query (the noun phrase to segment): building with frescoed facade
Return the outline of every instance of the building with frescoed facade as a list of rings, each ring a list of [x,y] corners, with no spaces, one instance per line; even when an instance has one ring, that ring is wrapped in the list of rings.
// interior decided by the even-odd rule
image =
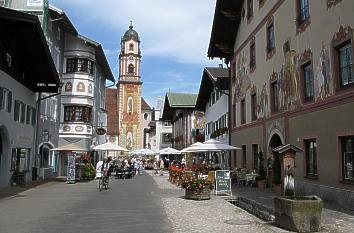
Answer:
[[[200,111],[195,111],[195,105],[197,100],[198,94],[176,93],[166,93],[162,115],[162,120],[168,122],[172,122],[172,142],[173,148],[180,150],[183,149],[196,142],[197,140],[196,136],[201,134],[204,135],[205,121],[204,113]]]
[[[117,84],[118,98],[119,135],[119,145],[129,150],[141,149],[143,146],[143,138],[141,126],[141,91],[142,85],[140,73],[141,52],[140,47],[140,38],[137,32],[133,28],[132,23],[121,39],[121,49],[119,57],[119,79]]]
[[[37,119],[39,93],[43,92],[52,94],[58,92],[60,81],[56,68],[47,45],[46,39],[41,27],[41,25],[37,17],[32,15],[0,7],[0,24],[2,25],[0,29],[0,187],[6,187],[12,184],[20,185],[22,183],[29,183],[36,172],[32,169],[36,164],[35,159],[36,149],[36,136],[39,119]],[[23,42],[23,38],[28,38],[29,44]],[[16,30],[13,30],[14,25],[16,26]],[[28,70],[26,67],[32,67]]]
[[[354,1],[331,0],[315,1],[303,0],[289,1],[279,0],[275,1],[263,0],[228,1],[218,0],[216,6],[208,56],[224,58],[230,63],[231,71],[230,89],[231,113],[231,144],[242,147],[232,165],[236,167],[257,168],[258,162],[257,153],[261,149],[267,157],[268,181],[272,182],[273,159],[278,155],[272,153],[272,149],[280,145],[292,144],[302,148],[303,152],[297,154],[295,162],[296,194],[316,194],[328,202],[337,204],[353,209],[354,183],[354,126],[352,118],[354,111],[353,29],[354,25],[352,14],[354,10]]]

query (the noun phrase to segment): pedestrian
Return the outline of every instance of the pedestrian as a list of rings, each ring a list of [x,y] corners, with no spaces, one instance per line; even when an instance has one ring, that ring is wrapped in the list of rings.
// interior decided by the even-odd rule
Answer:
[[[140,175],[142,175],[142,172],[144,168],[144,165],[142,160],[139,160],[138,165],[139,176]]]
[[[160,176],[163,176],[163,172],[165,165],[164,167],[164,162],[161,158],[160,163]]]

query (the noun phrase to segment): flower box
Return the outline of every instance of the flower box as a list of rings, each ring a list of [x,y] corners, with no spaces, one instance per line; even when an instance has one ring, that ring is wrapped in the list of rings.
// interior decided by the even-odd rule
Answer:
[[[185,197],[186,199],[195,200],[209,200],[210,198],[211,189],[210,188],[206,188],[201,191],[202,192],[197,192],[190,190],[185,189]]]

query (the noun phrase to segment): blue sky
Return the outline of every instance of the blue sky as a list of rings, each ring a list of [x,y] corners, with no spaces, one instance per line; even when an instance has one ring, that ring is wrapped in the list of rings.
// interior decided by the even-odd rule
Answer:
[[[164,96],[167,91],[176,92],[198,93],[203,67],[208,66],[215,66],[221,62],[217,59],[212,61],[207,58],[207,52],[212,24],[215,5],[215,0],[180,0],[176,1],[162,0],[49,0],[51,4],[65,11],[77,29],[79,33],[101,43],[105,51],[115,78],[118,78],[118,54],[120,46],[120,40],[132,20],[134,25],[134,29],[139,33],[141,40],[142,61],[141,68],[141,79],[143,83],[142,94],[151,107],[155,106],[157,97]]]

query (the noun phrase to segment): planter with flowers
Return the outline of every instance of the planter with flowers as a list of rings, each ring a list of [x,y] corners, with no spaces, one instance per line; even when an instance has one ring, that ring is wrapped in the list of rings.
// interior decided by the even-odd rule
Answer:
[[[181,183],[181,187],[186,190],[185,191],[185,197],[186,199],[197,200],[209,200],[210,198],[210,193],[213,188],[213,186],[212,181],[203,178],[199,178],[193,173],[185,173],[183,177]]]
[[[184,169],[179,168],[172,166],[171,166],[168,168],[169,172],[169,180],[173,183],[179,186],[180,183],[184,172]]]

